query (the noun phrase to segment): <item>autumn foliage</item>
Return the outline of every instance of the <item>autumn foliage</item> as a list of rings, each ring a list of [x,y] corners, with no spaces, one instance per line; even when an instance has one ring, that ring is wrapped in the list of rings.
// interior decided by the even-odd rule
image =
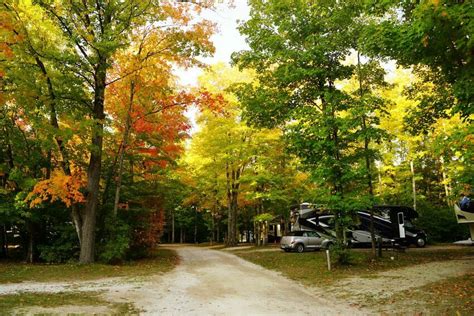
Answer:
[[[80,173],[76,173],[70,176],[66,175],[61,170],[55,170],[50,179],[43,180],[38,182],[26,198],[27,203],[29,200],[29,207],[32,208],[36,207],[47,201],[51,203],[58,201],[64,203],[67,207],[71,207],[72,204],[85,202],[84,196],[80,189],[84,189],[85,183],[84,176]]]

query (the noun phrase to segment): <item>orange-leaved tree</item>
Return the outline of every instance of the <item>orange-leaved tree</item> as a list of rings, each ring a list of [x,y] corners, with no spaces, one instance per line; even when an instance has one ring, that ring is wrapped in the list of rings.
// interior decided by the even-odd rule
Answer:
[[[197,101],[193,93],[178,90],[172,70],[175,66],[186,67],[201,65],[196,56],[212,53],[214,49],[210,37],[214,29],[213,24],[208,21],[193,18],[194,11],[190,7],[170,2],[162,5],[162,14],[166,14],[168,18],[164,23],[151,25],[135,30],[132,34],[132,45],[126,50],[117,53],[114,67],[110,74],[110,82],[106,96],[107,111],[113,118],[113,136],[119,139],[111,174],[116,174],[116,181],[113,214],[116,215],[120,199],[125,155],[131,155],[136,166],[140,166],[144,178],[150,178],[153,174],[153,168],[166,166],[169,161],[173,161],[182,150],[180,143],[189,127],[184,113],[187,107]]]

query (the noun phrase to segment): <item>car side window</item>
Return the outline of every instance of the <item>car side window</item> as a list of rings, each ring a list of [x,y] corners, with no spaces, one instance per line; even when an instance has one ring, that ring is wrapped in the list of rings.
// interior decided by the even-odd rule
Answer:
[[[308,233],[306,232],[304,232],[303,235],[303,237],[308,237]]]
[[[319,235],[315,232],[308,232],[309,237],[319,237]]]

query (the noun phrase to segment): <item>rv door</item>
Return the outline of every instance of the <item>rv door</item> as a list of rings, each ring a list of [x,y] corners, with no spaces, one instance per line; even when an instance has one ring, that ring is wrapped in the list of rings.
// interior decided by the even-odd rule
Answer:
[[[397,215],[398,219],[399,235],[400,238],[405,238],[405,233],[404,220],[404,216],[403,212],[399,212]]]

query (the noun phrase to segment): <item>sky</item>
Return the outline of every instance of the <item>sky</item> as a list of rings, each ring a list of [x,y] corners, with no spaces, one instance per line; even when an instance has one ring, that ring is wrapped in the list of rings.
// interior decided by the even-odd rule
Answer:
[[[212,10],[203,10],[202,17],[210,20],[217,24],[217,31],[212,37],[216,50],[213,57],[201,58],[202,61],[209,65],[215,64],[219,62],[230,63],[231,53],[239,51],[249,49],[244,37],[239,32],[237,28],[240,21],[245,21],[249,19],[249,13],[250,9],[247,4],[247,0],[233,0],[233,5],[231,6],[224,4],[218,4],[216,8]],[[187,69],[177,69],[174,73],[178,76],[180,85],[187,87],[196,87],[198,84],[198,76],[204,71],[198,67]],[[186,116],[190,119],[192,127],[190,131],[191,135],[195,133],[199,128],[196,123],[197,108],[192,107],[187,110]],[[390,61],[382,64],[387,72],[386,81],[392,79],[396,65],[394,61]]]
[[[218,32],[212,36],[216,51],[213,57],[204,58],[200,59],[207,64],[211,65],[220,62],[229,63],[231,54],[236,51],[244,50],[248,48],[244,38],[237,29],[239,20],[244,21],[249,18],[249,8],[246,0],[234,0],[233,6],[229,7],[228,5],[220,4],[213,10],[205,10],[202,15],[203,17],[217,23]],[[197,68],[183,69],[175,70],[181,84],[185,86],[196,86],[198,77],[203,70]]]
[[[230,63],[230,57],[233,52],[244,50],[248,48],[244,38],[237,29],[238,25],[238,21],[244,21],[249,19],[249,8],[246,0],[234,0],[232,7],[222,4],[218,5],[214,10],[204,10],[202,16],[212,21],[217,24],[217,32],[212,37],[215,48],[215,54],[211,57],[200,59],[207,64],[210,65],[220,62]],[[179,82],[182,86],[193,87],[197,86],[198,78],[203,70],[195,67],[188,69],[176,69],[174,73],[178,76]],[[199,130],[196,120],[198,109],[195,107],[189,107],[185,114],[191,122],[191,128],[189,132],[192,135]]]

